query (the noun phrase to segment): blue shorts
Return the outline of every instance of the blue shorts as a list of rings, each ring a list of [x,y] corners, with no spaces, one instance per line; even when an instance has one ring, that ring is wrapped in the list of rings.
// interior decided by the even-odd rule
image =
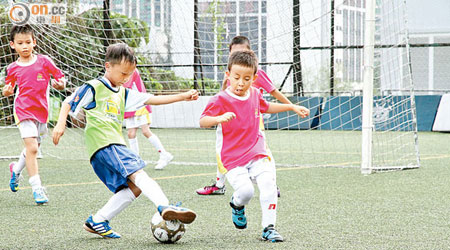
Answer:
[[[123,145],[113,144],[99,150],[92,156],[90,161],[96,174],[107,187],[111,191],[115,193],[128,186],[127,182],[128,180],[128,176],[145,167],[145,163],[135,152]]]

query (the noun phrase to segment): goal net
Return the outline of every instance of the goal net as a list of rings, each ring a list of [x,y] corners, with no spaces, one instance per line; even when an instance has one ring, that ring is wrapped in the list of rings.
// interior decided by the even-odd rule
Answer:
[[[37,41],[36,51],[50,56],[64,72],[68,80],[67,90],[62,91],[50,90],[50,134],[62,100],[87,80],[101,76],[103,72],[105,46],[121,40],[136,49],[139,61],[138,68],[148,91],[157,95],[175,93],[193,88],[197,89],[203,94],[199,101],[152,107],[153,113],[151,129],[161,140],[165,148],[175,156],[173,164],[215,164],[215,129],[199,129],[198,119],[209,98],[220,90],[228,58],[228,44],[235,35],[243,35],[248,37],[263,69],[276,87],[293,102],[308,107],[312,113],[307,119],[301,119],[291,112],[264,116],[267,141],[277,164],[282,166],[361,167],[363,108],[364,67],[373,67],[373,98],[371,152],[371,169],[395,169],[419,167],[416,131],[413,85],[411,73],[404,1],[386,0],[376,1],[375,12],[373,65],[364,65],[365,32],[367,7],[365,0],[295,0],[291,1],[275,0],[147,0],[123,0],[103,1],[82,0],[69,4],[65,25],[33,25]],[[83,136],[82,121],[70,120],[67,131],[58,147],[54,147],[48,137],[42,144],[43,157],[56,157],[66,159],[87,159]],[[0,133],[5,142],[0,145],[0,153],[3,158],[17,157],[23,146],[12,115],[13,97],[0,97]],[[8,18],[9,3],[0,1],[0,64],[4,76],[4,68],[18,56],[10,49],[8,39],[11,23]],[[141,157],[150,162],[157,162],[158,153],[139,131],[138,138]],[[264,94],[268,100],[276,101],[269,93]]]

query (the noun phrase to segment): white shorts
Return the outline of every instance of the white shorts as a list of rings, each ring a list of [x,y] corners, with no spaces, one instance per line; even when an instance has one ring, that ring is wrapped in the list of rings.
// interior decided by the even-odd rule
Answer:
[[[38,122],[39,121],[33,120],[24,120],[18,124],[18,126],[21,136],[21,138],[37,138],[39,144],[46,135],[48,131],[47,126],[47,124]]]
[[[130,118],[126,118],[125,121],[126,129],[134,128],[138,128],[142,126],[142,125],[151,124],[151,113],[150,113],[143,115],[139,116],[135,116]]]
[[[253,181],[255,180],[257,176],[265,172],[268,172],[274,175],[276,175],[275,167],[273,163],[266,157],[250,162],[244,166],[237,167],[232,169],[227,172],[226,176],[231,186],[236,190],[241,186],[245,184],[249,179]]]

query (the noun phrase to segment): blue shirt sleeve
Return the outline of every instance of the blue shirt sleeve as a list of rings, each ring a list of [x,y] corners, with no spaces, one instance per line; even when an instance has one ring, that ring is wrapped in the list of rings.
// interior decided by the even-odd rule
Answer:
[[[79,108],[91,109],[95,107],[96,105],[94,95],[95,95],[95,91],[93,87],[89,84],[85,84],[80,87],[79,87],[75,93],[74,97],[69,101],[69,104],[71,108],[71,112],[76,112],[74,111],[81,109]]]

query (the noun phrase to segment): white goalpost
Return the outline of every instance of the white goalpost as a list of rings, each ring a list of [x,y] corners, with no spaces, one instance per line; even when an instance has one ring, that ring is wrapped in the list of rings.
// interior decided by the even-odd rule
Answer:
[[[366,0],[366,7],[365,30],[364,53],[364,74],[363,97],[362,126],[362,153],[361,174],[370,174],[372,171],[372,147],[373,113],[373,94],[374,60],[375,27],[375,0]]]
[[[199,129],[198,119],[209,98],[220,90],[228,58],[228,44],[235,35],[245,35],[251,40],[251,48],[257,54],[261,69],[265,71],[275,87],[294,103],[309,107],[311,116],[303,120],[291,112],[264,116],[267,142],[279,167],[359,167],[364,175],[377,171],[419,167],[419,161],[414,96],[406,19],[405,1],[390,0],[192,0],[82,0],[69,3],[65,25],[33,25],[37,40],[36,52],[49,55],[64,72],[69,83],[65,91],[51,90],[49,96],[50,112],[49,125],[50,135],[63,99],[86,81],[103,75],[104,54],[107,44],[123,41],[134,48],[138,56],[138,67],[148,92],[158,95],[175,93],[195,88],[203,94],[198,102],[153,107],[151,130],[160,138],[165,148],[174,155],[173,165],[215,165],[215,129]],[[67,130],[58,147],[53,146],[49,137],[44,140],[42,150],[44,157],[72,160],[89,159],[84,146],[83,121],[70,119]],[[13,159],[18,156],[23,147],[13,116],[13,98],[0,96],[0,134],[5,142],[0,145],[0,159]],[[8,18],[9,3],[0,3],[0,87],[4,87],[5,67],[18,57],[9,45],[9,31],[12,25]],[[144,160],[154,164],[159,154],[138,130],[140,153]],[[266,99],[275,101],[269,93],[263,93]]]

